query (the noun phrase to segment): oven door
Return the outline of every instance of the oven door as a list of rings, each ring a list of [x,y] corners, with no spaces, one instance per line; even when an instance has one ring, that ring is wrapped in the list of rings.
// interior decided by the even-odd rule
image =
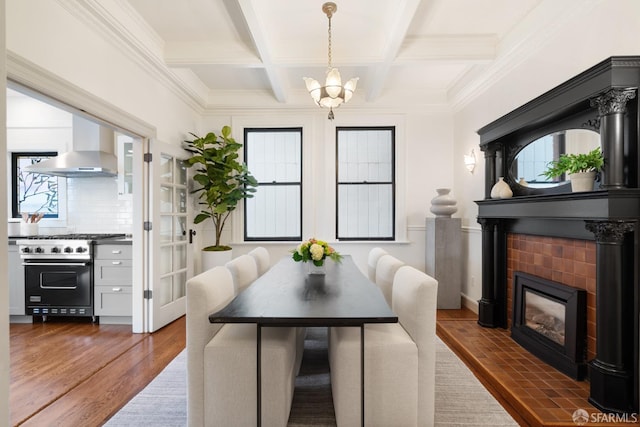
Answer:
[[[92,281],[93,270],[91,262],[39,261],[33,261],[25,260],[25,290],[27,314],[36,315],[93,315],[93,296]]]

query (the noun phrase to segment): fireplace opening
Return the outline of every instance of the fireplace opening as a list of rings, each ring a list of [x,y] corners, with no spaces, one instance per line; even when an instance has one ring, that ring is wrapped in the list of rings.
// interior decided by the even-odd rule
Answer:
[[[583,380],[587,374],[586,355],[586,291],[521,272],[514,272],[513,294],[513,314],[511,336],[516,342],[536,356],[565,374],[577,380]]]

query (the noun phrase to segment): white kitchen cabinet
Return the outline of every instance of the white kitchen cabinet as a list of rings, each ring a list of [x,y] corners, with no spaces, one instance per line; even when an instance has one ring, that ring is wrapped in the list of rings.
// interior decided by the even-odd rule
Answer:
[[[101,321],[109,322],[103,316],[132,316],[132,245],[120,244],[98,244],[96,248],[96,252],[94,260],[94,311],[96,316],[102,316]]]
[[[25,282],[24,267],[20,258],[19,246],[11,243],[8,247],[8,273],[9,295],[9,315],[25,315]]]

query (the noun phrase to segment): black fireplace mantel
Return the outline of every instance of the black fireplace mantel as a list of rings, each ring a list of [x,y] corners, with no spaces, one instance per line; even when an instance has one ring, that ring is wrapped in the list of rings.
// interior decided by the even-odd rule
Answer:
[[[614,190],[603,190],[586,192],[550,194],[514,197],[506,199],[487,199],[476,201],[479,206],[478,218],[527,218],[550,219],[583,219],[595,220],[599,219],[622,220],[634,220],[640,218],[640,189],[616,189]]]
[[[640,101],[637,96],[640,85],[640,56],[627,57],[611,57],[479,130],[480,148],[485,154],[485,200],[478,200],[478,220],[482,229],[482,297],[478,302],[478,324],[487,327],[507,327],[507,234],[518,233],[592,240],[596,245],[596,357],[589,362],[590,402],[603,411],[623,413],[638,412],[640,374],[640,151],[638,137],[640,130]],[[550,189],[535,189],[519,186],[509,172],[510,163],[527,144],[544,135],[561,130],[575,128],[588,128],[599,131],[605,166],[594,191],[574,193],[565,185]],[[490,193],[499,176],[513,189],[514,197],[506,199],[492,199]]]

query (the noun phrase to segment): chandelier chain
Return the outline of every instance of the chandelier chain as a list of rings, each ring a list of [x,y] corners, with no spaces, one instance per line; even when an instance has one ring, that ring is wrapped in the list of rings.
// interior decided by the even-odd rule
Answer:
[[[331,69],[332,67],[332,42],[331,21],[331,16],[329,16],[328,19],[328,68]]]

